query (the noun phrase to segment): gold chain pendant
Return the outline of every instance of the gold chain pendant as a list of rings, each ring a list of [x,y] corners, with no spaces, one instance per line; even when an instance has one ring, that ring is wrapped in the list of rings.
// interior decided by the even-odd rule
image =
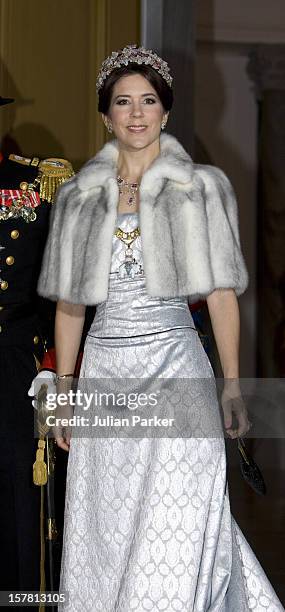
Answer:
[[[119,267],[118,274],[120,279],[129,278],[134,279],[135,275],[143,273],[142,267],[136,260],[133,255],[131,245],[140,234],[140,228],[138,227],[131,231],[127,232],[124,231],[119,227],[115,229],[114,235],[117,237],[126,245],[125,256],[125,260]]]

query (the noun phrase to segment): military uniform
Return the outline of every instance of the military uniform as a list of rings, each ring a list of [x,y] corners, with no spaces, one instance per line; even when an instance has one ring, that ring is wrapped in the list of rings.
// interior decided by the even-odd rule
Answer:
[[[33,483],[33,466],[37,444],[34,434],[34,416],[31,401],[27,394],[32,380],[37,375],[37,365],[43,357],[45,341],[52,343],[54,305],[38,297],[36,289],[48,228],[49,215],[57,186],[73,174],[72,166],[65,160],[54,159],[41,161],[37,158],[29,159],[16,156],[1,160],[0,167],[0,382],[0,547],[1,566],[0,571],[0,590],[40,590],[40,532],[41,488]]]

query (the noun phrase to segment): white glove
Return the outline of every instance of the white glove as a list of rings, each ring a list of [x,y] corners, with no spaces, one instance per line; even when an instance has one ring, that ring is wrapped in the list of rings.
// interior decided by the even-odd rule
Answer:
[[[47,370],[43,370],[39,372],[32,382],[28,394],[29,396],[34,398],[32,402],[33,407],[37,409],[38,408],[37,403],[37,397],[40,390],[43,384],[48,388],[46,390],[47,394],[56,393],[56,375],[54,372]]]
[[[29,396],[34,398],[32,402],[33,406],[38,410],[39,406],[39,401],[47,396],[52,394],[56,398],[57,394],[56,374],[48,370],[42,370],[33,380],[30,388],[28,392]],[[58,446],[67,451],[69,450],[71,431],[70,427],[65,427],[59,425],[50,428]],[[56,410],[55,417],[61,419],[71,418],[73,415],[73,409],[69,404],[66,406],[55,406]],[[60,384],[60,391],[66,393],[71,389],[72,381],[63,379]]]

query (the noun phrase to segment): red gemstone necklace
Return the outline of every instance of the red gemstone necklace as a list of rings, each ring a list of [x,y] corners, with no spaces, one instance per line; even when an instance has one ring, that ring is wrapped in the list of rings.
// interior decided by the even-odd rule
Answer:
[[[130,182],[126,179],[123,179],[119,174],[117,177],[117,182],[119,189],[120,196],[121,195],[127,195],[127,202],[129,206],[132,206],[136,201],[136,194],[138,190],[139,186],[139,184],[135,182]]]

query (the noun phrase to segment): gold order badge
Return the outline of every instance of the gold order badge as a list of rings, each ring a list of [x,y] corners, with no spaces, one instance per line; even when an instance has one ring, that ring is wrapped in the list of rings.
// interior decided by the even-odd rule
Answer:
[[[113,234],[122,241],[126,246],[125,255],[125,259],[123,263],[119,266],[118,272],[119,278],[123,279],[127,277],[132,278],[137,274],[142,274],[142,266],[137,261],[133,255],[132,244],[137,238],[140,234],[140,228],[138,227],[131,231],[126,232],[119,227],[118,226]]]

